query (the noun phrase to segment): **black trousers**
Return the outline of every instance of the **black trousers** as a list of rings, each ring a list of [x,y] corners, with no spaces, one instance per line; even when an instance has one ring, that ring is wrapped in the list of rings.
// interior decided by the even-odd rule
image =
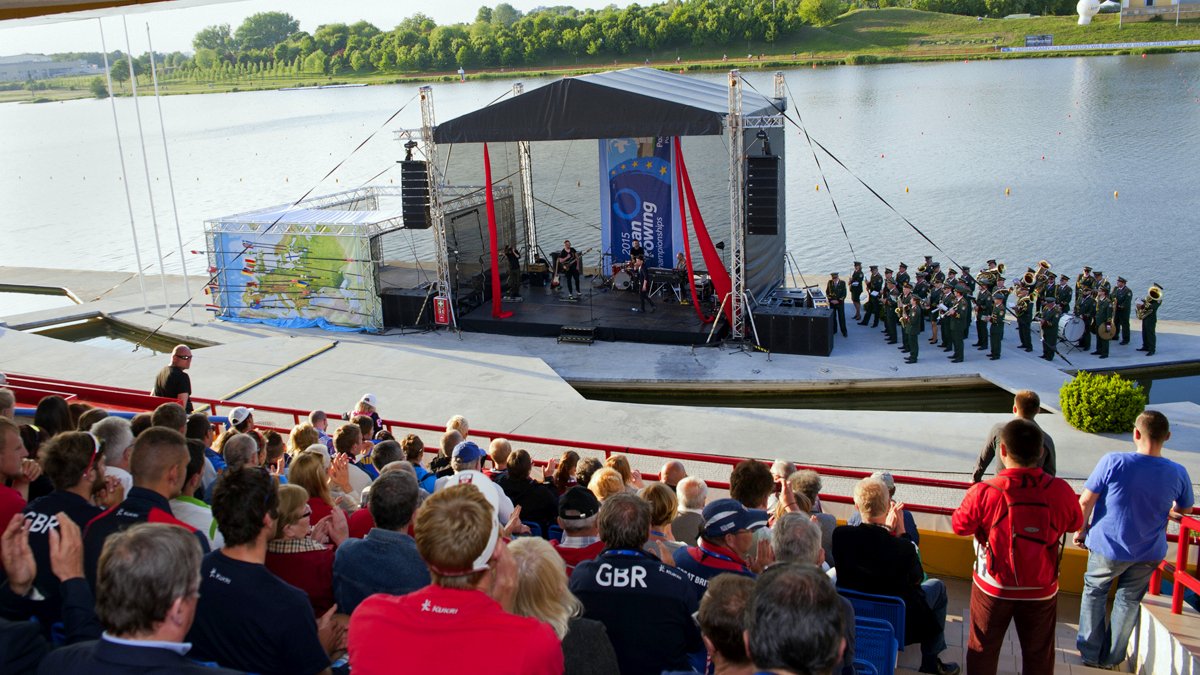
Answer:
[[[847,336],[847,334],[844,300],[843,302],[831,303],[830,306],[837,320],[837,323],[843,336]]]
[[[578,293],[580,289],[580,273],[576,270],[562,272],[562,276],[565,277],[568,293],[572,293],[572,285],[573,283],[574,293]]]

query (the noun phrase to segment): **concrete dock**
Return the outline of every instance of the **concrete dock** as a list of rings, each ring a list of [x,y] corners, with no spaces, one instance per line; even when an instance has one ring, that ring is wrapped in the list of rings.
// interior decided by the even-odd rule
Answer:
[[[348,410],[365,391],[376,394],[384,417],[439,424],[455,413],[467,416],[473,428],[708,454],[783,458],[814,465],[877,469],[967,479],[990,426],[1009,417],[1003,414],[688,407],[605,402],[584,399],[571,384],[599,385],[618,388],[665,387],[791,391],[819,388],[887,388],[922,396],[922,387],[989,382],[1006,390],[1035,389],[1050,412],[1037,419],[1057,443],[1059,475],[1074,480],[1085,478],[1103,453],[1133,449],[1128,436],[1086,434],[1073,429],[1057,413],[1058,389],[1070,376],[1063,361],[1049,363],[1016,348],[1016,328],[1006,331],[1004,358],[996,362],[969,348],[966,363],[951,364],[940,350],[922,343],[921,363],[909,366],[875,329],[851,325],[849,338],[838,337],[832,357],[781,355],[719,347],[696,348],[625,343],[559,344],[553,340],[444,331],[374,335],[286,329],[216,320],[198,306],[192,325],[188,308],[176,313],[174,307],[186,298],[182,277],[167,278],[167,311],[159,278],[146,276],[149,312],[144,310],[136,276],[124,273],[0,267],[0,290],[22,287],[66,289],[83,304],[8,317],[0,306],[0,370],[148,390],[166,358],[147,352],[75,344],[25,332],[33,328],[99,316],[181,340],[213,345],[197,349],[190,376],[198,396],[223,397],[238,391],[237,400],[305,409]],[[1159,321],[1159,348],[1153,358],[1136,351],[1138,336],[1127,347],[1113,346],[1109,360],[1077,352],[1067,355],[1074,368],[1104,370],[1200,362],[1200,324]],[[1200,479],[1200,404],[1174,403],[1158,406],[1171,418],[1173,434],[1166,453]],[[288,369],[245,390],[245,386],[284,368]],[[910,502],[927,501],[914,495],[897,495]],[[191,289],[200,289],[204,278],[192,278]],[[653,463],[635,468],[657,471]]]

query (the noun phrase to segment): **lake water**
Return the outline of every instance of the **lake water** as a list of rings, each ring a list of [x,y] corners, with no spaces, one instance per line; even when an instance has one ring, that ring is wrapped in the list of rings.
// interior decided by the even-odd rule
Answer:
[[[786,158],[789,249],[803,272],[849,271],[851,261],[918,264],[925,253],[978,268],[988,258],[1002,259],[1015,274],[1042,258],[1073,277],[1084,264],[1128,278],[1138,298],[1152,281],[1166,287],[1163,317],[1200,321],[1200,294],[1191,292],[1200,244],[1200,197],[1194,176],[1200,151],[1200,53],[1135,57],[1099,57],[800,69],[786,72],[797,111],[811,133],[946,251],[939,254],[825,155],[820,157],[855,251],[852,256],[823,185],[803,136],[789,129]],[[185,250],[202,249],[204,220],[295,200],[405,103],[406,109],[313,194],[356,187],[385,170],[376,183],[399,182],[393,163],[404,154],[391,131],[421,125],[414,85],[325,90],[165,97],[162,102]],[[134,255],[109,102],[84,100],[40,105],[0,104],[0,264],[114,270],[133,270]],[[598,244],[595,141],[534,144],[534,193],[572,216],[538,206],[540,242],[548,251],[568,236],[582,249]],[[728,238],[724,149],[718,137],[683,141],[702,205],[716,240]],[[180,269],[168,183],[153,99],[141,100],[155,208],[169,272]],[[144,265],[155,261],[149,202],[132,101],[122,98],[117,105]],[[510,81],[434,85],[437,118],[443,121],[481,107],[511,89]],[[429,232],[393,236],[386,245],[390,258],[430,258]],[[498,177],[516,169],[510,147],[499,146],[491,153]],[[478,166],[479,146],[454,147],[453,162]],[[771,92],[771,72],[750,72],[746,79],[761,91]],[[204,269],[204,257],[186,254],[191,273]],[[525,80],[527,90],[550,80]]]

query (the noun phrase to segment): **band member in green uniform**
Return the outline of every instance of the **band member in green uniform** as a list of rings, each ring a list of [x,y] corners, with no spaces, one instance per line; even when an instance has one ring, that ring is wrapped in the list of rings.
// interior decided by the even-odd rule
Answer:
[[[1094,318],[1094,324],[1096,328],[1096,351],[1091,353],[1103,359],[1109,357],[1109,344],[1110,340],[1103,337],[1101,331],[1105,324],[1113,321],[1113,303],[1108,297],[1107,289],[1102,286],[1097,288],[1096,311]]]
[[[886,285],[883,295],[883,301],[882,310],[885,326],[884,333],[887,335],[886,344],[894,344],[898,343],[897,328],[898,317],[895,310],[898,306],[898,294],[896,288],[896,282],[893,280],[889,280]]]
[[[1054,298],[1047,297],[1040,317],[1043,353],[1042,358],[1048,361],[1053,361],[1055,355],[1058,338],[1058,323],[1061,315]]]
[[[990,310],[989,320],[989,334],[991,351],[988,359],[997,360],[1001,357],[1001,345],[1005,328],[1006,308],[1005,304],[1006,296],[1003,292],[998,291],[993,294],[993,306]]]
[[[904,262],[900,262],[898,266],[898,270],[895,278],[898,288],[902,289],[907,284],[910,282],[910,276],[907,271],[907,266]]]
[[[953,346],[953,355],[949,358],[953,362],[964,362],[964,342],[966,333],[970,320],[970,306],[971,302],[966,296],[967,288],[960,284],[955,289],[954,298],[954,304],[948,313],[950,320],[951,341]]]
[[[839,278],[839,273],[835,271],[831,275],[831,279],[827,282],[825,293],[831,309],[844,338],[848,335],[846,327],[845,308],[845,301],[847,294],[847,290],[846,283]]]
[[[1116,301],[1115,321],[1121,346],[1128,344],[1130,339],[1130,321],[1133,292],[1128,286],[1125,278],[1118,276],[1117,284],[1112,293],[1112,299]]]
[[[1071,306],[1073,292],[1069,284],[1069,277],[1063,273],[1059,278],[1059,285],[1053,289],[1054,296],[1060,313],[1064,311]]]
[[[858,322],[861,318],[861,303],[860,299],[863,289],[864,275],[862,271],[862,263],[859,261],[853,261],[854,269],[852,273],[849,288],[850,299],[854,306],[855,310],[855,316],[851,319]]]
[[[939,334],[940,310],[937,308],[942,304],[944,296],[944,287],[942,281],[938,279],[935,274],[933,277],[933,283],[924,307],[925,311],[929,318],[931,331],[930,344],[937,344],[939,341]]]
[[[1080,290],[1083,297],[1079,302],[1076,314],[1082,319],[1084,326],[1084,332],[1077,345],[1084,351],[1091,349],[1091,336],[1096,330],[1096,321],[1097,303],[1093,296],[1092,288],[1087,285],[1083,285]]]
[[[1154,355],[1156,348],[1156,333],[1157,313],[1162,301],[1164,289],[1158,284],[1153,284],[1146,298],[1138,302],[1137,315],[1141,321],[1142,339],[1142,346],[1137,351],[1145,351],[1147,356]]]
[[[1093,272],[1093,281],[1092,286],[1094,295],[1097,289],[1104,288],[1111,300],[1111,284],[1101,271],[1098,270]]]
[[[917,363],[919,352],[919,330],[922,314],[921,302],[918,296],[912,293],[909,297],[909,302],[903,327],[906,343],[909,349],[905,362],[911,364]]]
[[[908,339],[908,334],[903,323],[899,319],[903,316],[907,316],[910,303],[913,296],[912,288],[911,284],[906,284],[900,288],[900,293],[897,302],[898,327],[901,333],[901,345],[898,350],[904,353],[909,352]]]
[[[1031,326],[1034,312],[1034,303],[1031,298],[1029,290],[1019,286],[1017,292],[1018,298],[1016,307],[1018,334],[1020,342],[1020,348],[1027,352],[1032,352]]]
[[[1092,268],[1089,266],[1084,266],[1081,274],[1077,275],[1075,283],[1075,303],[1073,309],[1074,313],[1078,315],[1083,296],[1082,289],[1086,287],[1090,289],[1093,287]],[[1066,306],[1062,305],[1060,297],[1061,310],[1066,312]]]
[[[878,274],[878,265],[869,265],[870,274],[866,286],[868,294],[863,317],[860,325],[868,325],[874,318],[873,326],[878,326],[880,307],[880,298],[884,285],[883,277]]]
[[[975,323],[977,340],[974,344],[977,350],[987,350],[989,340],[988,321],[992,308],[992,295],[988,284],[980,283],[978,287],[978,293],[975,298],[975,304],[976,318]]]
[[[961,265],[962,273],[958,282],[966,286],[966,294],[969,300],[974,293],[976,286],[976,279],[971,275],[969,266]]]

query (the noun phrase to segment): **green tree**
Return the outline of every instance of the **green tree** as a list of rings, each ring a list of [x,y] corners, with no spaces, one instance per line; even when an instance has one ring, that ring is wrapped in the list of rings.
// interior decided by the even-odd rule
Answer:
[[[312,36],[317,47],[328,55],[332,55],[345,49],[349,38],[349,27],[343,23],[336,23],[319,26]]]
[[[92,79],[90,83],[90,89],[93,96],[98,99],[108,98],[109,94],[104,78],[97,76]]]
[[[323,51],[315,51],[306,58],[303,63],[303,72],[314,74],[324,74],[328,65],[328,57]]]
[[[475,19],[475,23],[490,23],[492,20],[493,13],[490,7],[485,6],[481,6],[477,12]]]
[[[129,80],[129,62],[124,58],[119,58],[112,62],[110,70],[110,75],[113,80],[119,83],[123,83]]]
[[[229,24],[221,24],[206,27],[196,34],[192,43],[195,50],[210,49],[222,57],[230,56],[236,49]]]
[[[505,27],[511,27],[522,16],[521,12],[508,3],[500,3],[494,9],[491,14],[493,23]]]
[[[840,4],[838,0],[801,0],[798,11],[801,19],[814,26],[822,26],[830,24],[840,14]]]
[[[282,42],[299,29],[299,22],[288,13],[271,11],[258,13],[246,18],[236,31],[233,37],[242,49],[269,49]]]

